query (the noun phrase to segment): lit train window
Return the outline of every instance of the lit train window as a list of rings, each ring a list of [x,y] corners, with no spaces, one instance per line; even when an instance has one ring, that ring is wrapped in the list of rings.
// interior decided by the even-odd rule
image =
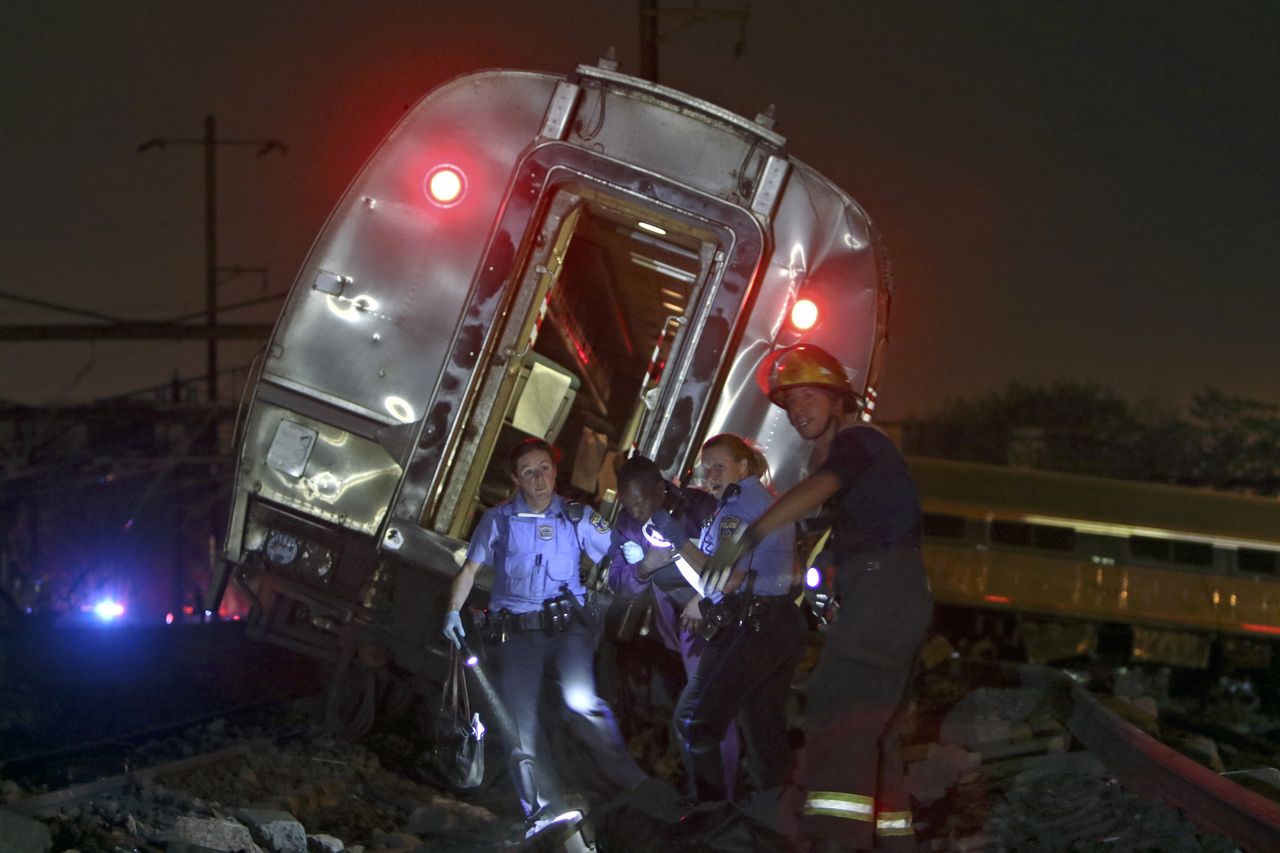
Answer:
[[[1238,571],[1262,574],[1275,574],[1280,573],[1280,553],[1256,549],[1240,548],[1237,554],[1237,567]]]
[[[960,516],[932,513],[924,513],[922,519],[922,531],[924,535],[945,538],[965,538],[965,520]]]

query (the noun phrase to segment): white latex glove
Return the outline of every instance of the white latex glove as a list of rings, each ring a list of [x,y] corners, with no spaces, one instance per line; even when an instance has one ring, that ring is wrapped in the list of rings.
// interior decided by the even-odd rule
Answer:
[[[644,551],[641,545],[635,542],[627,541],[622,543],[621,547],[623,556],[627,563],[633,565],[642,561],[644,556]]]
[[[446,615],[442,632],[445,637],[452,642],[456,648],[461,649],[465,635],[459,611],[448,611]]]

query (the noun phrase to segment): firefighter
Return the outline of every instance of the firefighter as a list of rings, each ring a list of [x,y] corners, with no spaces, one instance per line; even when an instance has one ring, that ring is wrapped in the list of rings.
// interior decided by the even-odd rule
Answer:
[[[932,598],[919,553],[920,511],[916,488],[900,453],[884,434],[859,419],[865,401],[853,390],[840,363],[826,351],[807,343],[775,351],[762,365],[759,379],[771,402],[784,408],[795,431],[813,443],[812,474],[785,494],[732,544],[722,548],[705,568],[704,584],[715,588],[733,564],[772,531],[787,527],[827,503],[831,516],[840,613],[827,630],[824,646],[807,689],[804,831],[814,841],[813,852],[857,850],[915,850],[915,842],[899,747],[899,730],[914,665],[932,614]]]
[[[681,574],[676,546],[698,537],[717,509],[717,500],[711,493],[696,488],[676,486],[665,479],[656,463],[647,457],[635,456],[626,460],[618,472],[618,501],[623,510],[615,525],[615,532],[620,544],[613,557],[608,577],[609,586],[622,598],[651,597],[655,628],[664,645],[681,656],[687,682],[692,679],[707,644],[702,635],[682,624],[681,615],[690,601],[698,597],[693,584]],[[732,798],[739,757],[739,735],[735,726],[730,726],[720,744],[727,796]],[[677,541],[668,541],[655,527],[651,516],[659,509],[665,509],[681,527]],[[696,571],[685,562],[686,571]]]
[[[517,489],[513,499],[485,511],[470,541],[465,563],[453,583],[442,633],[459,648],[466,639],[460,613],[481,566],[490,565],[494,574],[487,633],[496,670],[495,690],[511,720],[510,771],[532,835],[557,818],[563,807],[559,792],[539,789],[539,779],[555,779],[554,770],[537,755],[539,695],[545,683],[554,682],[571,714],[570,730],[582,743],[595,771],[620,793],[647,778],[630,757],[607,704],[597,696],[593,673],[595,625],[586,608],[586,590],[580,578],[580,555],[585,551],[594,562],[602,559],[611,547],[612,531],[600,514],[555,494],[558,451],[542,439],[530,438],[515,446],[510,456],[511,475]]]
[[[786,704],[794,672],[802,653],[807,627],[794,599],[795,565],[793,529],[787,526],[764,538],[741,571],[735,573],[723,594],[692,600],[682,616],[686,624],[709,638],[698,666],[678,701],[674,723],[697,800],[707,801],[728,799],[720,744],[736,717],[747,745],[748,765],[759,797],[776,799],[790,778],[791,756],[787,735]],[[765,470],[764,459],[736,435],[724,434],[711,438],[702,446],[701,459],[709,489],[720,499],[717,511],[695,548],[686,542],[681,554],[699,569],[710,555],[758,517],[774,500],[760,479]],[[679,533],[666,531],[662,510],[653,515],[660,532],[670,540]]]

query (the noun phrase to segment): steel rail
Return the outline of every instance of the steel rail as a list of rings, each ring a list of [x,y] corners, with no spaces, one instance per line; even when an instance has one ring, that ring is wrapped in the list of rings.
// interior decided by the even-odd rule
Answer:
[[[1074,737],[1106,766],[1126,789],[1139,796],[1163,802],[1182,811],[1186,818],[1208,833],[1229,837],[1249,853],[1269,853],[1280,849],[1280,804],[1236,783],[1155,739],[1104,706],[1093,694],[1060,671],[1032,664],[1016,665],[1017,673],[1025,686],[1042,685],[1048,689],[1051,700]]]
[[[51,817],[65,807],[87,801],[104,794],[123,790],[132,782],[150,780],[155,780],[251,755],[278,741],[280,737],[272,737],[244,743],[225,749],[60,789],[30,797],[7,804],[5,808],[11,811],[34,817]]]

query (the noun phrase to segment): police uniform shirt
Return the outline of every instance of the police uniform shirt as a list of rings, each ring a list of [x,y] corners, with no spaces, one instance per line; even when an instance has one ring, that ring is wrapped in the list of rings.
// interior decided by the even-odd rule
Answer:
[[[712,521],[704,530],[699,547],[707,555],[714,553],[721,543],[732,539],[764,513],[774,503],[774,497],[763,485],[757,476],[752,475],[738,482],[739,489],[723,501]],[[780,595],[789,592],[793,581],[793,566],[795,559],[794,525],[785,525],[765,538],[736,564],[737,569],[757,572],[752,592],[759,595]]]
[[[600,561],[610,549],[612,533],[605,519],[589,507],[583,507],[582,517],[575,524],[566,513],[566,500],[555,494],[543,513],[531,512],[522,494],[517,493],[513,499],[488,510],[483,515],[469,544],[467,559],[493,567],[494,578],[489,607],[495,612],[505,608],[514,613],[541,610],[544,600],[560,596],[562,584],[580,598],[587,592],[580,578],[580,558],[584,550],[592,561]]]
[[[821,469],[832,471],[840,480],[841,488],[831,499],[839,509],[833,523],[834,550],[837,556],[868,552],[899,545],[914,546],[919,543],[921,513],[915,484],[901,455],[886,435],[871,426],[856,426],[839,431],[834,438],[829,454]]]

